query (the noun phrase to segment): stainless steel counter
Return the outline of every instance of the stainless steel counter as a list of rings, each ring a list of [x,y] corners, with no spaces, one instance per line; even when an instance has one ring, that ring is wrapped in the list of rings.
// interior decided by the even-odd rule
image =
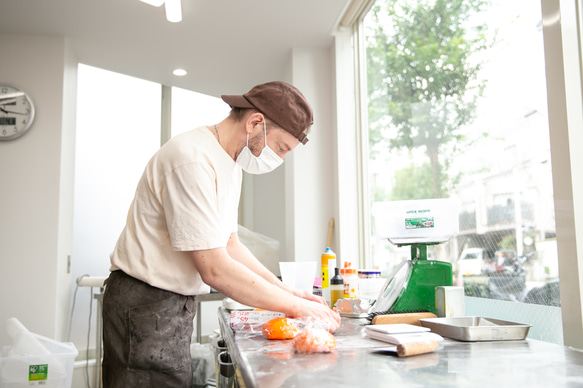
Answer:
[[[583,352],[536,340],[481,342],[462,342],[446,339],[436,352],[412,357],[400,358],[395,354],[378,351],[389,344],[370,339],[363,332],[363,319],[343,318],[340,329],[335,333],[337,345],[335,352],[326,354],[294,354],[290,341],[278,341],[268,340],[259,333],[233,332],[230,327],[230,313],[221,307],[218,312],[221,331],[237,369],[241,386],[261,388],[286,387],[387,387],[524,387],[583,387]]]

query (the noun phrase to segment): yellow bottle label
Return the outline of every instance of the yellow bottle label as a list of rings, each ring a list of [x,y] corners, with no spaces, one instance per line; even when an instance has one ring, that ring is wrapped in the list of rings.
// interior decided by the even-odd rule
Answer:
[[[332,289],[331,292],[331,307],[333,308],[335,305],[337,300],[339,299],[343,299],[344,295],[344,291],[342,286],[340,286],[340,289]]]
[[[329,272],[329,260],[334,259],[335,259],[335,255],[323,254],[321,255],[322,281],[322,288],[329,288],[330,284],[329,279],[330,281]]]

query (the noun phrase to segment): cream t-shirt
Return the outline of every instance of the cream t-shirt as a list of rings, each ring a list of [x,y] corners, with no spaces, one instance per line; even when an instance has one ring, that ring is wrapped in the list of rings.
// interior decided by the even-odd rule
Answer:
[[[139,182],[128,213],[126,224],[111,255],[111,271],[120,269],[129,275],[156,287],[185,295],[195,295],[207,293],[211,290],[202,280],[192,260],[186,251],[211,249],[226,246],[230,234],[237,231],[237,217],[242,177],[241,169],[219,144],[207,127],[201,127],[177,136],[166,143],[149,161]]]

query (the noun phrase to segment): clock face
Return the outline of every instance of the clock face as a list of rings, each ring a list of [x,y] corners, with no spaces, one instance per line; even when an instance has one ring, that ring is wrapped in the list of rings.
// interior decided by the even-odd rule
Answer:
[[[16,88],[9,86],[0,84],[0,141],[5,140],[13,140],[23,135],[30,127],[34,119],[35,110],[32,102],[26,93]]]

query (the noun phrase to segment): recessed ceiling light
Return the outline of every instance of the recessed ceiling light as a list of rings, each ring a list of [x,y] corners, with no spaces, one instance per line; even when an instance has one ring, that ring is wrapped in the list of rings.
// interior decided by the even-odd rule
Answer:
[[[175,76],[185,76],[187,73],[187,71],[183,69],[176,69],[172,71]]]

